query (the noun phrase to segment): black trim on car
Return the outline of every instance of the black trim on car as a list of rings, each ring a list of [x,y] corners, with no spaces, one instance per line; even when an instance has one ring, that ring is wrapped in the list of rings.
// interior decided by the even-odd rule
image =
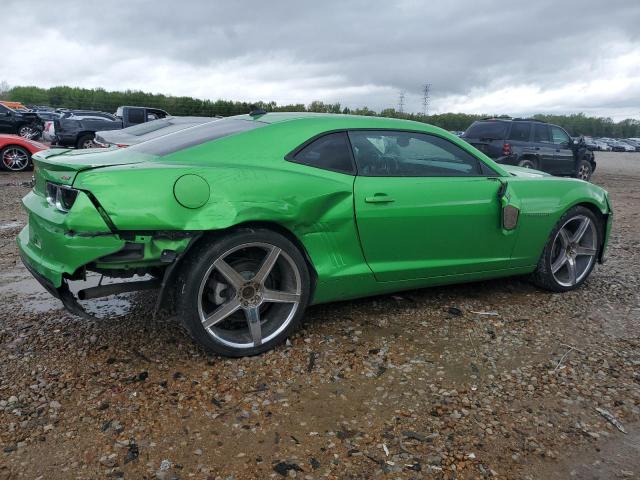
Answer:
[[[449,139],[437,133],[426,132],[421,130],[386,128],[371,128],[362,127],[358,128],[348,128],[329,130],[315,135],[302,143],[284,156],[284,159],[289,162],[314,168],[348,175],[357,176],[358,172],[352,145],[348,132],[353,131],[375,131],[396,132],[417,133],[434,136],[446,141],[460,148],[477,160],[481,174],[477,177],[498,177],[502,176],[479,158],[472,152],[462,146],[455,143]],[[339,132],[343,132],[347,133],[347,141],[348,141],[353,171],[349,173],[339,170],[324,168],[299,162],[295,160],[295,156],[307,146],[323,136]]]
[[[308,139],[293,150],[285,155],[284,159],[289,162],[323,170],[353,176],[357,176],[357,168],[354,157],[348,134],[348,129],[336,129],[323,132]],[[300,162],[296,160],[295,156],[311,144],[317,140],[328,135],[334,134],[337,133],[344,133],[346,137],[352,169],[350,173],[343,170],[334,169],[322,167]]]

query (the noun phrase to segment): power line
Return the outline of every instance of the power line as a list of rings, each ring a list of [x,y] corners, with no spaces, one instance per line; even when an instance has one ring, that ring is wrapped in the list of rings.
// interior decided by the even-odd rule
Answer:
[[[423,92],[423,115],[426,116],[428,115],[428,111],[430,104],[430,99],[431,83],[428,83],[424,85]]]
[[[405,98],[405,92],[406,91],[402,90],[399,93],[398,110],[401,114],[402,113],[404,112]]]

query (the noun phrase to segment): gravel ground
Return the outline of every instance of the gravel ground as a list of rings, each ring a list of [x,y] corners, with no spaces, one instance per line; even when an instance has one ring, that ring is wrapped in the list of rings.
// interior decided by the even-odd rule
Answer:
[[[14,237],[27,219],[19,203],[31,174],[0,174],[0,293],[0,479],[139,478],[157,479],[350,478],[640,478],[640,289],[640,154],[597,154],[599,166],[593,180],[610,191],[616,215],[608,263],[598,266],[588,282],[578,291],[556,295],[538,290],[521,278],[423,290],[314,307],[308,312],[306,326],[283,347],[251,359],[229,360],[207,355],[192,343],[173,318],[151,319],[153,294],[131,294],[91,305],[102,318],[91,322],[70,316],[34,282],[19,262]],[[628,433],[621,432],[596,409],[609,412]]]

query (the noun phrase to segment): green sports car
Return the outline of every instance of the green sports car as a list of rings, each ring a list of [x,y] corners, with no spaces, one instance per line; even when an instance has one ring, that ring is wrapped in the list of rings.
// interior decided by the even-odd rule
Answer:
[[[498,165],[475,148],[440,128],[404,120],[358,116],[254,111],[248,115],[236,116],[193,127],[124,149],[67,150],[54,148],[34,154],[35,188],[22,200],[30,220],[17,239],[24,263],[34,276],[73,313],[86,314],[67,282],[84,279],[87,271],[128,280],[79,290],[79,300],[139,289],[158,288],[158,307],[167,306],[175,310],[191,337],[211,351],[231,357],[258,354],[283,341],[299,325],[307,305],[430,286],[528,274],[541,287],[559,293],[579,287],[604,255],[613,215],[606,191],[586,181],[553,177],[533,170]]]

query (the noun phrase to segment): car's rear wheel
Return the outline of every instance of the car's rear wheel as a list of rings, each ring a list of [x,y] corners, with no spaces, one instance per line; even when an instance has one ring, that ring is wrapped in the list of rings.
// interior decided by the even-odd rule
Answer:
[[[592,175],[593,170],[590,162],[583,159],[578,163],[576,171],[575,178],[577,178],[585,181],[589,181]]]
[[[537,167],[535,160],[526,158],[528,159],[522,159],[518,164],[518,166],[525,168],[536,169]]]
[[[28,169],[31,163],[31,157],[29,152],[24,148],[19,146],[9,145],[0,151],[0,166],[3,170],[14,171],[23,171]]]
[[[205,241],[191,252],[182,268],[177,287],[178,313],[184,326],[192,338],[209,350],[222,355],[236,357],[259,354],[283,342],[299,324],[309,300],[310,290],[310,276],[305,260],[294,244],[284,236],[266,229],[239,229],[221,238]]]
[[[95,135],[93,134],[85,134],[81,136],[78,139],[76,147],[79,149],[86,149],[93,148],[96,146],[94,140]]]
[[[593,212],[583,206],[577,206],[566,212],[554,228],[548,240],[533,277],[534,282],[542,288],[556,292],[562,292],[572,290],[580,286],[588,277],[595,265],[602,236],[602,222]]]

